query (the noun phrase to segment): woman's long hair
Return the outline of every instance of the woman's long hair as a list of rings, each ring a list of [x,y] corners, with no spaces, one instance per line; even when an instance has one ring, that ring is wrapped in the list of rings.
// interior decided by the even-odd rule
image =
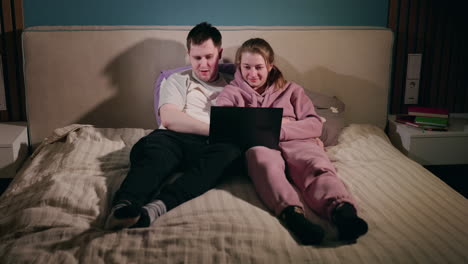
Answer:
[[[287,82],[284,77],[280,70],[274,65],[274,52],[272,48],[266,40],[259,38],[253,38],[244,42],[241,47],[237,50],[235,60],[236,65],[240,70],[241,58],[243,52],[248,52],[261,55],[264,59],[267,64],[273,66],[268,75],[266,83],[267,87],[274,85],[276,91],[284,88]]]

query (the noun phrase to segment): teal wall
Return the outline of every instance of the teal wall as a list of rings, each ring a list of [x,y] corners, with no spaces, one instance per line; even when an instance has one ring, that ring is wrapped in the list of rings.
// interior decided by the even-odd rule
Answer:
[[[215,25],[230,26],[242,26],[246,25],[265,26],[376,26],[387,27],[388,0],[229,0],[195,0],[191,1],[175,0],[42,0],[23,0],[24,16],[25,27],[44,25],[193,25],[203,21],[207,21]]]

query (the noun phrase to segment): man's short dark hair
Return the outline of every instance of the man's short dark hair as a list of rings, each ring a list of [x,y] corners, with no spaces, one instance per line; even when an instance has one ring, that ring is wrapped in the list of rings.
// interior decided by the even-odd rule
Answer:
[[[190,48],[191,44],[198,45],[202,44],[204,42],[209,39],[213,39],[212,40],[214,44],[217,48],[220,48],[222,43],[222,38],[221,34],[217,28],[206,22],[203,22],[199,24],[192,28],[187,37],[187,48],[190,52]]]

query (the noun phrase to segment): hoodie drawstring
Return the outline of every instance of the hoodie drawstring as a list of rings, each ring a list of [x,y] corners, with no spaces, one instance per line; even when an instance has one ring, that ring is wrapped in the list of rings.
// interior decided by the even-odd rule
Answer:
[[[251,101],[249,107],[256,107],[258,106],[257,95],[256,97],[255,93],[251,93]]]

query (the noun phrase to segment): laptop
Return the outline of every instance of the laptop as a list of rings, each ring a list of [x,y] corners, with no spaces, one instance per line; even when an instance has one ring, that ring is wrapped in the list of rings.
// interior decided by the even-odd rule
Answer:
[[[237,144],[244,150],[254,146],[263,146],[274,149],[278,149],[283,109],[279,108],[242,107],[233,107],[211,106],[209,143],[223,143],[228,142]]]

